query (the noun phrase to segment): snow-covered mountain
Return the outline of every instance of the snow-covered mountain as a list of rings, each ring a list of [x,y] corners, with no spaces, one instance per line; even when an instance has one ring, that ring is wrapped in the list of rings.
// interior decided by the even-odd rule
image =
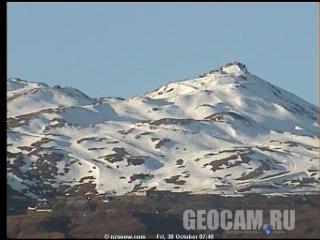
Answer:
[[[306,193],[319,192],[319,124],[316,119],[320,112],[316,107],[293,94],[269,83],[250,73],[244,64],[232,62],[191,80],[172,82],[146,94],[129,99],[115,98],[106,98],[94,99],[73,88],[56,86],[52,88],[45,84],[15,79],[7,79],[7,181],[10,190],[22,193],[29,197],[63,195],[67,196],[82,195],[88,193],[107,193],[120,194],[149,189],[180,191],[188,191],[194,193],[240,194],[253,193]]]

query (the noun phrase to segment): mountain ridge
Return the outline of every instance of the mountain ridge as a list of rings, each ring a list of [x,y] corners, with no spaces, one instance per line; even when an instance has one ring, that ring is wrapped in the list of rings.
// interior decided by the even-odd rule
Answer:
[[[318,141],[319,137],[318,109],[312,104],[285,90],[265,81],[250,73],[244,64],[234,61],[208,73],[200,74],[198,78],[168,83],[143,95],[127,98],[91,98],[77,89],[57,86],[51,87],[46,84],[9,78],[7,92],[7,143],[8,185],[10,189],[30,197],[63,195],[70,196],[104,193],[122,194],[154,188],[162,190],[241,195],[246,193],[285,194],[319,191]]]

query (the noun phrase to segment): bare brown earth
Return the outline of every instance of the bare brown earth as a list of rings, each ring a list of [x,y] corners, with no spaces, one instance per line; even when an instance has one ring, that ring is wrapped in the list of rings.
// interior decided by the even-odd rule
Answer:
[[[172,193],[164,191],[154,191],[145,196],[119,196],[106,203],[102,201],[102,196],[94,196],[89,200],[85,197],[64,197],[49,199],[49,203],[52,213],[29,212],[25,211],[26,206],[34,204],[31,200],[22,199],[8,199],[7,222],[7,238],[74,238],[103,239],[105,234],[141,234],[155,239],[157,234],[191,234],[214,233],[215,238],[287,238],[320,238],[320,228],[319,195],[295,196],[282,197],[278,196],[270,197],[254,194],[250,194],[243,197],[224,197],[216,195],[191,195],[187,193]],[[294,230],[285,232],[273,232],[270,236],[266,237],[257,231],[240,231],[236,232],[228,231],[203,231],[195,232],[184,230],[182,222],[182,213],[187,209],[221,209],[228,209],[232,211],[238,209],[262,209],[266,211],[270,209],[296,209],[296,226]]]

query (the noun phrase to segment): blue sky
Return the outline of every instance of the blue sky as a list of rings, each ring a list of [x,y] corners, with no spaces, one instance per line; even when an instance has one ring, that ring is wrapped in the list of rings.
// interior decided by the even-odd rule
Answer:
[[[246,64],[250,72],[272,83],[284,88],[313,103],[317,103],[317,20],[316,3],[8,3],[8,77],[18,77],[24,79],[45,82],[51,85],[73,86],[93,97],[112,96],[129,97],[143,93],[170,81],[191,78],[215,68],[234,59]]]

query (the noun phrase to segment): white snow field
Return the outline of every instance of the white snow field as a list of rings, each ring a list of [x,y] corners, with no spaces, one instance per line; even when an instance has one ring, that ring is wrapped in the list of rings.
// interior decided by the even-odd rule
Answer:
[[[320,111],[313,105],[285,90],[275,86],[250,73],[244,64],[232,62],[192,80],[172,82],[146,94],[127,99],[117,98],[106,98],[94,99],[73,88],[56,86],[52,87],[45,84],[15,79],[7,79],[7,181],[10,189],[31,197],[63,195],[68,196],[111,192],[117,195],[154,188],[158,190],[187,191],[195,194],[212,193],[227,195],[242,195],[248,193],[277,194],[298,194],[319,193],[319,124],[317,120]]]

